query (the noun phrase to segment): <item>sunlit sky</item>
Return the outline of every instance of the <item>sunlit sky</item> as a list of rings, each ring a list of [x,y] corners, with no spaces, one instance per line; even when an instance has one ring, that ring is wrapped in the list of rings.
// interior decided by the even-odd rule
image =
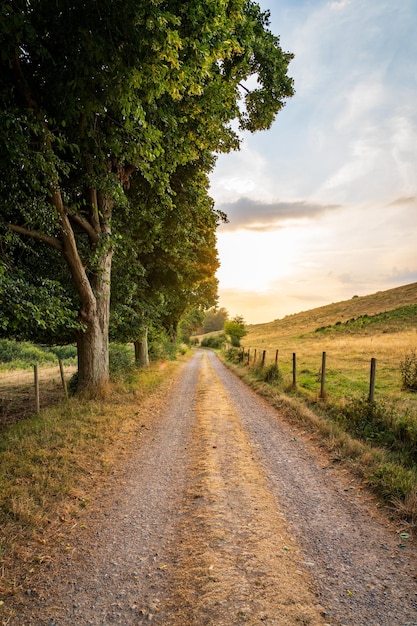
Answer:
[[[271,13],[271,30],[279,36],[283,50],[295,54],[288,71],[295,84],[295,96],[289,99],[270,130],[252,135],[245,134],[240,152],[220,156],[211,179],[211,193],[217,208],[228,214],[229,222],[218,229],[218,248],[221,266],[217,274],[219,281],[219,306],[226,307],[231,315],[241,314],[248,323],[268,322],[286,315],[417,281],[417,0],[263,0],[258,3]]]

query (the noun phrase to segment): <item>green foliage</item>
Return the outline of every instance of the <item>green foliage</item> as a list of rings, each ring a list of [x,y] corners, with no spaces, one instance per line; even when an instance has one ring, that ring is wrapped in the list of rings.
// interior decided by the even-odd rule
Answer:
[[[58,359],[74,362],[76,355],[76,348],[73,346],[60,346],[50,347],[38,346],[28,342],[19,342],[12,340],[0,339],[0,363],[8,364],[8,367],[30,367],[35,363],[39,364],[56,363]]]
[[[177,343],[173,341],[169,334],[164,329],[150,328],[149,333],[149,358],[154,361],[161,360],[175,360],[177,356]]]
[[[239,347],[241,339],[248,334],[243,317],[239,316],[235,316],[232,320],[226,322],[224,326],[225,333],[230,337],[231,342],[233,347]]]
[[[59,337],[65,339],[73,335],[80,326],[76,318],[76,313],[71,307],[71,302],[60,283],[54,280],[32,276],[29,271],[24,272],[19,267],[3,264],[0,258],[0,336],[21,340],[25,339],[39,341],[46,343]]]
[[[208,337],[204,337],[201,341],[201,347],[204,347],[216,349],[221,349],[224,344],[227,340],[226,336],[222,333],[217,335],[212,335]]]
[[[5,2],[0,7],[0,159],[2,166],[0,186],[2,253],[8,268],[8,290],[14,292],[15,318],[12,311],[0,318],[0,331],[38,340],[41,329],[54,335],[53,341],[72,341],[80,323],[98,328],[107,336],[108,302],[112,301],[112,338],[131,342],[149,323],[174,332],[188,307],[198,304],[205,308],[216,303],[218,258],[215,248],[215,226],[221,218],[208,195],[208,176],[214,164],[214,154],[238,149],[240,138],[230,122],[237,120],[236,129],[253,131],[269,128],[287,98],[293,95],[293,82],[286,74],[293,55],[281,51],[278,38],[269,31],[269,14],[252,1],[176,2],[77,0],[39,0],[35,2]],[[106,380],[106,356],[91,342],[79,353],[85,361],[79,386],[96,384],[95,371]],[[37,269],[18,249],[16,239],[31,239],[40,259],[46,246],[53,251]],[[110,281],[113,250],[116,265],[112,285]],[[2,299],[0,286],[0,304],[8,302],[8,294]]]
[[[127,372],[133,369],[135,364],[134,353],[133,347],[129,345],[117,343],[110,343],[109,350],[109,365],[111,374],[120,374],[124,372]]]
[[[256,367],[254,370],[254,374],[257,379],[270,384],[274,384],[282,381],[282,376],[278,368],[275,364],[271,364],[264,367]]]
[[[242,350],[236,347],[232,347],[227,350],[225,355],[227,360],[231,362],[231,363],[238,364],[242,362],[243,354]]]
[[[214,307],[206,311],[204,318],[203,325],[204,333],[207,333],[224,329],[224,325],[228,318],[228,311],[224,308],[218,308],[220,309]]]
[[[204,315],[203,311],[197,306],[193,306],[188,310],[182,318],[179,327],[179,339],[187,344],[193,343],[194,340],[191,339],[192,334],[196,334],[201,328],[202,323]]]
[[[336,419],[352,435],[369,443],[383,447],[394,453],[400,453],[405,461],[411,464],[417,462],[417,420],[415,416],[403,412],[399,413],[391,406],[383,402],[370,402],[364,398],[356,398],[349,401],[342,411],[336,414]]]
[[[339,321],[334,324],[319,327],[314,332],[324,334],[329,334],[337,332],[349,333],[350,334],[368,332],[366,331],[395,332],[409,328],[415,327],[417,323],[417,305],[411,304],[373,315],[364,314],[343,322]]]
[[[75,360],[77,357],[77,347],[74,345],[65,345],[61,346],[53,346],[49,347],[49,351],[55,354],[57,358],[62,361],[69,360]]]
[[[403,358],[400,363],[400,371],[403,385],[403,389],[411,391],[417,391],[417,354],[415,348],[407,354]]]

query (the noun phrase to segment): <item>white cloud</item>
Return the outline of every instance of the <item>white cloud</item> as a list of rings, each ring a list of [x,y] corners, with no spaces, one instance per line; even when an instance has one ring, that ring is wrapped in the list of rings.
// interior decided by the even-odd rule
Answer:
[[[219,232],[221,269],[219,274],[221,299],[228,298],[234,312],[266,321],[328,302],[342,300],[417,280],[417,249],[414,241],[417,228],[417,74],[415,62],[417,55],[417,6],[414,0],[366,2],[357,0],[260,0],[265,9],[271,9],[273,31],[280,35],[283,48],[296,54],[289,71],[295,80],[296,95],[288,103],[269,132],[246,136],[241,154],[221,156],[211,183],[217,207],[230,213],[231,223]]]

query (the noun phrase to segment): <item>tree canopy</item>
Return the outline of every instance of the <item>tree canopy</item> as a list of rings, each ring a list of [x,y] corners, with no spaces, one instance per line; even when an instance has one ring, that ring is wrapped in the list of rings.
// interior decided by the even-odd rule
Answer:
[[[287,70],[291,55],[281,50],[278,38],[269,31],[268,15],[254,2],[239,0],[188,1],[166,0],[55,0],[16,0],[0,4],[0,158],[2,173],[0,184],[0,223],[2,271],[0,298],[10,294],[20,305],[20,317],[5,309],[0,328],[24,334],[30,315],[40,329],[49,323],[50,313],[35,303],[44,290],[51,294],[50,302],[77,335],[80,389],[90,389],[106,382],[108,375],[108,346],[113,255],[119,264],[116,275],[129,274],[130,303],[135,292],[135,313],[165,316],[164,325],[177,322],[185,303],[177,297],[182,289],[187,303],[211,295],[216,264],[214,232],[218,217],[208,199],[206,177],[213,164],[213,154],[239,148],[239,139],[230,122],[237,119],[239,128],[252,131],[267,129],[293,89]],[[29,241],[41,262],[35,270],[31,254],[27,266],[23,252]],[[245,82],[253,76],[257,80],[254,89]],[[58,324],[52,325],[50,333],[59,332]]]

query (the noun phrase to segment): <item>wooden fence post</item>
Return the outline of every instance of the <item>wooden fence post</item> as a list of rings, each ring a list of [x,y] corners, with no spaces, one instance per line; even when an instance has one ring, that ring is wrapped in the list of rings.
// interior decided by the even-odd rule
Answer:
[[[250,348],[248,348],[247,355],[247,363],[249,366],[250,358]]]
[[[278,355],[279,351],[277,348],[275,356],[275,367],[278,368]]]
[[[372,358],[371,360],[370,377],[369,396],[368,401],[371,403],[375,402],[374,401],[375,390],[376,370],[376,358]]]
[[[38,367],[36,363],[34,366],[34,377],[35,397],[35,407],[36,413],[40,413],[40,405],[39,384]]]
[[[261,367],[264,367],[265,363],[266,354],[266,350],[263,350],[262,356]]]
[[[292,376],[293,378],[293,387],[296,387],[296,353],[293,353],[293,360],[292,358],[293,366]]]
[[[65,397],[68,401],[68,391],[66,382],[64,374],[63,364],[61,359],[58,360],[59,364],[61,379]]]
[[[326,364],[326,352],[322,352],[322,358],[321,377],[320,398],[324,400],[325,394],[325,384]]]
[[[254,352],[254,356],[253,363],[255,366],[256,360],[257,350],[255,347]]]

